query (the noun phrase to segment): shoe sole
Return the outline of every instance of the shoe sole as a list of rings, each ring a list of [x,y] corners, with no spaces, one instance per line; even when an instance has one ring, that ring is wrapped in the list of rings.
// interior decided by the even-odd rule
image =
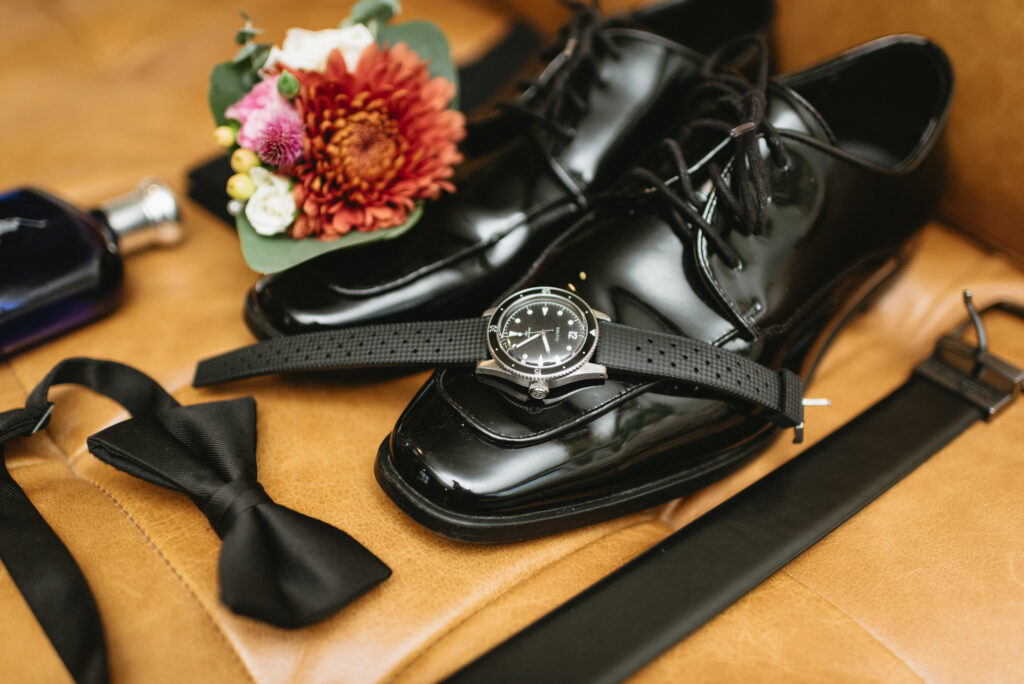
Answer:
[[[403,512],[428,529],[452,540],[479,543],[502,543],[522,541],[600,522],[655,506],[692,492],[720,479],[766,449],[783,431],[767,423],[762,431],[742,445],[720,454],[698,467],[627,490],[528,512],[495,514],[455,512],[438,505],[425,497],[402,478],[393,462],[390,446],[391,434],[384,440],[379,448],[374,470],[379,485]],[[902,255],[890,259],[873,273],[830,319],[812,346],[801,372],[807,382],[813,377],[824,355],[846,325],[882,295],[907,260]]]
[[[255,293],[250,290],[245,299],[243,310],[243,318],[248,328],[256,338],[262,340],[267,339],[271,339],[285,336],[282,332],[273,327],[259,312],[255,300]]]

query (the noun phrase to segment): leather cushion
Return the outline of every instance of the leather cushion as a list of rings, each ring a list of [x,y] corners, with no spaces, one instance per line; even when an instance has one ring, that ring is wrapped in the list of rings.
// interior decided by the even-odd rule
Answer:
[[[349,383],[327,377],[266,378],[206,392],[188,388],[195,359],[251,342],[240,316],[242,297],[256,276],[244,267],[232,232],[193,204],[184,205],[190,240],[178,250],[137,255],[127,263],[126,302],[116,315],[0,364],[0,405],[13,407],[56,361],[75,354],[115,358],[151,374],[185,403],[254,394],[259,406],[260,478],[276,501],[344,528],[395,568],[395,577],[338,615],[312,628],[286,632],[230,614],[218,601],[216,535],[187,499],[117,472],[87,454],[84,437],[126,416],[114,403],[69,387],[54,391],[58,412],[47,431],[8,448],[11,472],[79,560],[95,594],[107,632],[114,681],[432,681],[503,638],[799,451],[783,441],[733,476],[680,502],[587,529],[512,546],[478,547],[441,540],[408,520],[380,492],[371,476],[374,450],[426,375]],[[1024,597],[1018,577],[1024,546],[1018,531],[1024,505],[1019,495],[1024,402],[995,423],[978,426],[800,559],[638,676],[642,679],[774,680],[844,678],[1019,679]],[[88,204],[125,189],[146,173],[163,174],[181,191],[184,168],[211,152],[204,98],[208,66],[231,52],[230,37],[239,22],[232,3],[125,4],[122,0],[101,0],[47,10],[20,2],[0,5],[1,88],[19,96],[4,102],[2,186],[40,182]],[[1024,299],[1024,275],[1002,256],[943,224],[930,225],[908,270],[866,316],[857,319],[832,349],[810,391],[836,400],[834,408],[808,410],[808,443],[818,439],[900,383],[938,335],[962,317],[958,291],[970,284],[982,303],[999,294]],[[6,575],[0,572],[0,681],[59,681],[61,666]],[[407,18],[431,13],[470,55],[476,38],[501,29],[502,13],[489,6],[448,1],[408,2]],[[289,25],[326,26],[337,20],[337,5],[289,5],[262,0],[246,4],[276,40]],[[785,43],[804,35],[807,59],[881,32],[882,26],[838,42],[833,25],[791,34],[797,0],[786,0],[780,12]],[[917,7],[910,29],[931,21],[929,10],[942,12],[958,36],[963,4],[916,1],[903,10],[870,0],[874,21]],[[969,207],[1015,226],[1022,214],[1010,196],[994,192],[974,196]],[[992,320],[992,345],[1024,364],[1024,337],[1007,321]],[[998,136],[1013,130],[992,124],[964,134],[987,136],[991,158],[1024,164]],[[986,51],[978,49],[973,71],[961,61],[961,107],[967,80],[987,78]],[[809,17],[835,17],[837,3],[801,3]],[[1005,37],[1017,23],[1002,17]],[[992,49],[1009,63],[1014,51]]]

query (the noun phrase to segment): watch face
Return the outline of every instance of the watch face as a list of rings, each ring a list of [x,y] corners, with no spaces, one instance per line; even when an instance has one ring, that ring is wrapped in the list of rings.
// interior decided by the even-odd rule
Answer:
[[[592,353],[597,334],[596,320],[586,303],[573,293],[555,288],[532,288],[512,295],[496,309],[489,326],[488,341],[493,357],[516,374],[533,377],[556,377],[570,372],[585,362]]]
[[[517,304],[506,313],[500,326],[498,339],[502,349],[511,357],[516,359],[526,366],[541,369],[560,365],[574,356],[584,344],[586,332],[586,325],[578,308],[563,300],[542,297]]]

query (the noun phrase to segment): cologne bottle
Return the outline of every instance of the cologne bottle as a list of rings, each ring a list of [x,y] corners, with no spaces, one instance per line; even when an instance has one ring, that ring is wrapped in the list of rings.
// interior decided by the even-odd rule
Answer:
[[[173,244],[181,240],[177,201],[167,186],[154,178],[141,182],[133,192],[113,199],[90,211],[82,211],[47,193],[31,188],[16,189],[0,195],[0,359],[113,311],[119,303],[123,282],[122,256],[151,246]]]

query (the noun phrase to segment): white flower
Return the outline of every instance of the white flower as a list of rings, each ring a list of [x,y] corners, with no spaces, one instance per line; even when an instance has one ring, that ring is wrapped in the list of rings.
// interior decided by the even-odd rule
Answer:
[[[349,71],[354,71],[360,57],[365,49],[374,42],[374,36],[364,24],[355,24],[344,28],[314,31],[298,28],[289,29],[280,49],[275,46],[271,50],[264,68],[270,68],[278,64],[301,70],[325,72],[329,54],[334,49],[340,49]]]
[[[297,207],[291,191],[291,182],[289,178],[274,174],[262,167],[254,167],[249,172],[256,186],[256,190],[246,203],[245,214],[255,231],[261,235],[270,236],[284,232],[294,221],[297,211]]]

